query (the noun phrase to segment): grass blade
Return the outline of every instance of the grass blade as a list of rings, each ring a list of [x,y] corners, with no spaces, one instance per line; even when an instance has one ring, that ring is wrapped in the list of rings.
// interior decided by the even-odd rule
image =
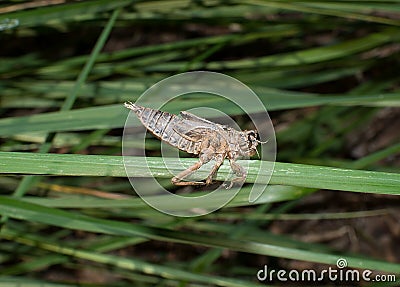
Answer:
[[[197,244],[205,246],[227,248],[238,251],[273,256],[303,260],[306,258],[310,261],[331,264],[336,264],[337,259],[341,256],[345,256],[349,267],[361,268],[400,273],[400,265],[371,259],[359,258],[352,255],[347,255],[328,254],[315,251],[271,244],[257,242],[249,240],[226,238],[222,236],[213,236],[196,234],[175,230],[169,230],[164,228],[152,227],[134,224],[95,218],[74,213],[37,205],[21,201],[17,199],[0,196],[0,213],[13,218],[38,222],[60,227],[109,234],[127,236],[136,236],[171,242],[178,242],[186,244]]]
[[[366,192],[371,193],[400,195],[400,174],[335,168],[319,166],[283,163],[276,163],[270,184],[288,185],[314,188],[340,190],[356,192]],[[125,177],[126,173],[122,161],[122,157],[116,156],[85,155],[69,154],[40,154],[9,152],[0,152],[0,174],[62,175],[66,176],[102,176]],[[128,163],[134,177],[148,177],[154,174],[158,177],[171,178],[171,173],[165,168],[163,158],[151,157],[145,160],[141,157],[130,157]],[[267,183],[271,170],[259,171],[260,161],[250,160],[246,182],[254,182],[260,171],[259,183]],[[222,180],[231,172],[228,164],[224,164],[219,171],[217,179]],[[205,178],[210,168],[210,163],[205,165],[197,172],[198,178]],[[196,158],[186,158],[181,161],[188,167],[196,162]],[[177,173],[182,169],[179,159],[175,159],[176,163],[172,172]]]

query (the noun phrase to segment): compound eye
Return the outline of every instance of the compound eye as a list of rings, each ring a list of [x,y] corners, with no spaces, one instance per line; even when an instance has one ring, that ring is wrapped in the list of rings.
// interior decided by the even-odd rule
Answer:
[[[251,131],[247,133],[248,140],[248,144],[249,148],[252,148],[253,147],[253,143],[255,140],[257,135],[256,134],[254,131]]]
[[[257,132],[253,131],[249,131],[247,135],[248,136],[248,140],[251,141],[257,140],[257,139],[259,136]]]

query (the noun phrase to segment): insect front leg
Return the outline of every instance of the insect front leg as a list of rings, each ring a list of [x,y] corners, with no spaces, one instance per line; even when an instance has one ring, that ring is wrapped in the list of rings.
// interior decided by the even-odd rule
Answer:
[[[247,175],[245,170],[242,166],[237,163],[236,163],[234,159],[229,159],[230,161],[231,168],[237,177],[232,180],[231,180],[229,184],[224,184],[224,185],[226,189],[230,189],[233,185],[235,183],[239,183],[241,184],[245,182],[246,176]]]
[[[204,164],[208,163],[211,159],[212,158],[210,154],[206,153],[202,153],[199,158],[199,161],[187,169],[181,172],[176,176],[174,176],[171,180],[172,184],[180,186],[195,185],[203,185],[207,184],[205,182],[189,181],[181,181],[185,178],[197,170]]]

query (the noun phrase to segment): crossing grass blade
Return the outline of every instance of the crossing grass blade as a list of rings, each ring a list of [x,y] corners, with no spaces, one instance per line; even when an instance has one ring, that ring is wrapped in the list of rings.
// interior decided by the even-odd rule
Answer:
[[[166,278],[176,280],[181,280],[193,282],[211,283],[215,286],[220,286],[237,287],[246,285],[247,286],[263,286],[249,281],[245,281],[206,274],[197,274],[193,272],[182,270],[178,268],[171,267],[145,262],[145,261],[132,258],[125,258],[118,256],[98,253],[87,250],[80,250],[65,246],[61,246],[48,241],[44,238],[29,236],[24,236],[14,232],[6,230],[2,233],[3,238],[7,238],[15,241],[45,249],[57,253],[91,261],[102,264],[110,264],[114,267],[142,273],[150,275],[155,275]]]
[[[175,230],[171,230],[163,228],[99,219],[78,214],[41,206],[11,198],[0,196],[0,213],[4,215],[22,220],[28,220],[62,227],[101,233],[128,236],[138,236],[158,240],[172,242],[178,242],[186,244],[198,244],[206,246],[227,248],[234,250],[258,254],[304,260],[305,257],[310,261],[329,264],[335,264],[340,256],[336,255],[323,253],[312,250],[300,249],[290,246],[285,246],[285,244],[267,243],[267,237],[263,242],[259,242],[243,238],[239,240],[216,235],[212,237]],[[350,267],[361,268],[367,268],[375,270],[382,270],[388,272],[400,273],[400,265],[371,259],[359,258],[346,254],[345,257]],[[59,252],[70,255],[74,255],[74,250],[69,251],[59,246],[52,246],[52,251]],[[13,239],[12,235],[5,230],[3,238]],[[50,246],[43,245],[44,248],[50,248]]]
[[[28,116],[0,119],[0,136],[8,136],[20,133],[37,132],[72,131],[99,129],[120,128],[124,126],[128,111],[120,104],[84,108],[67,111],[46,113]],[[291,92],[287,92],[275,89],[257,87],[254,89],[259,95],[261,100],[270,111],[292,108],[307,107],[318,105],[344,105],[385,106],[400,106],[400,94],[395,93],[357,96],[321,96],[303,93]],[[169,106],[168,111],[177,114],[181,111],[198,106],[200,102],[204,104],[211,105],[215,108],[231,115],[238,115],[243,114],[243,110],[239,108],[234,104],[219,97],[205,97],[201,100],[192,99],[189,101],[180,100]],[[251,112],[256,113],[260,111],[260,106],[255,104],[250,103],[247,110]],[[125,100],[132,100],[132,97],[126,96]],[[210,117],[215,116],[210,113]]]

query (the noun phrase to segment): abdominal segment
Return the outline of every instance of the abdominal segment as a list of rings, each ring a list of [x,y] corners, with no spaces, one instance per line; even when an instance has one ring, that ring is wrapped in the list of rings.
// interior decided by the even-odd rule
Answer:
[[[186,138],[179,134],[176,130],[182,130],[182,128],[185,124],[183,120],[175,115],[170,113],[143,107],[135,105],[135,109],[132,109],[137,115],[139,119],[148,130],[157,137],[171,145],[183,151],[190,153],[197,154],[199,153],[200,143]]]

